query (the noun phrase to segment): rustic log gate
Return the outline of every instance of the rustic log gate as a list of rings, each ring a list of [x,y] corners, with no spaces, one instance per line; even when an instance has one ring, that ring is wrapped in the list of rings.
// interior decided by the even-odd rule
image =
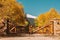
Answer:
[[[16,26],[12,23],[9,22],[9,20],[6,20],[5,24],[7,24],[5,26],[7,27],[6,32],[8,34],[12,33],[16,33]]]
[[[54,22],[52,21],[46,25],[42,27],[37,27],[34,31],[33,29],[33,33],[42,34],[50,34],[54,35]]]
[[[6,29],[7,33],[8,34],[13,33],[17,34],[24,33],[28,33],[29,29],[27,26],[17,26],[13,23],[10,23],[8,19],[6,22],[7,31]],[[28,29],[28,30],[27,31],[27,29]]]

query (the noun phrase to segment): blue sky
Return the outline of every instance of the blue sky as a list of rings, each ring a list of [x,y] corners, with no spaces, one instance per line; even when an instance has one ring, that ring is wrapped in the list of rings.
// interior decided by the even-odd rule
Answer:
[[[46,12],[50,10],[50,8],[55,8],[59,13],[60,11],[60,0],[17,0],[18,2],[23,3],[21,4],[25,7],[24,8],[25,13],[30,14],[36,16],[37,16],[42,13]]]

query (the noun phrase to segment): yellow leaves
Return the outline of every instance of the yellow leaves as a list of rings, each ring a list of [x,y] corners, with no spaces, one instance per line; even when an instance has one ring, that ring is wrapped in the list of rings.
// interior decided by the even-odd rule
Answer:
[[[27,26],[29,24],[26,20],[25,23]]]
[[[45,15],[43,14],[42,13],[39,17],[38,15],[37,22],[39,26],[43,26],[44,25],[46,18],[45,20]]]
[[[3,18],[7,18],[5,19],[9,18],[8,19],[13,21],[11,22],[13,22],[19,25],[27,25],[28,24],[26,20],[25,21],[25,16],[22,4],[20,4],[17,2],[15,1],[17,0],[0,0],[1,2],[0,1],[1,5],[2,5],[4,6],[0,7],[0,17]],[[3,2],[2,3],[2,1],[3,1]]]
[[[43,26],[48,23],[48,21],[54,18],[60,18],[60,13],[59,15],[57,11],[56,13],[56,11],[53,7],[50,11],[45,13],[38,16],[35,22],[36,22],[37,26]]]
[[[49,11],[48,15],[50,18],[55,18],[59,15],[58,14],[55,9],[51,8],[53,9],[50,9],[50,13]]]
[[[41,19],[39,20],[44,19],[45,15],[44,17],[44,14],[40,14],[42,15],[38,16],[38,19]]]
[[[56,17],[59,19],[60,18],[60,14]]]

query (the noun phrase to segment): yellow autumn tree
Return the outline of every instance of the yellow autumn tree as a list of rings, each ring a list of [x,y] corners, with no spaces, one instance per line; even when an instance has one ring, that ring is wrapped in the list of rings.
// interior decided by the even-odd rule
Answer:
[[[43,26],[46,20],[45,21],[45,16],[46,15],[42,14],[41,15],[40,14],[36,20],[36,24],[38,25],[35,26]]]
[[[49,22],[49,20],[53,19],[54,18],[60,18],[60,14],[53,8],[51,8],[50,11],[40,15],[36,18],[36,22],[35,20],[37,26],[43,26]]]
[[[27,23],[25,16],[22,4],[20,4],[15,0],[0,0],[0,18],[7,18],[15,23],[17,23],[15,24],[19,26],[26,25],[26,21]]]
[[[45,13],[46,19],[49,20],[55,18],[57,18],[59,14],[57,13],[59,12],[55,12],[57,11],[53,8],[51,8],[50,11]]]

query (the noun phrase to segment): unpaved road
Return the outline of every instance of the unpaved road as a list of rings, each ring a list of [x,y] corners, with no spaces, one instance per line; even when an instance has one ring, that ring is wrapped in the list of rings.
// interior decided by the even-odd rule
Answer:
[[[4,38],[0,38],[0,40],[60,40],[60,37],[6,37]]]
[[[30,35],[26,34],[22,35],[24,34],[21,35],[25,37],[0,37],[0,40],[60,40],[60,36],[45,36],[37,34],[32,34]]]

